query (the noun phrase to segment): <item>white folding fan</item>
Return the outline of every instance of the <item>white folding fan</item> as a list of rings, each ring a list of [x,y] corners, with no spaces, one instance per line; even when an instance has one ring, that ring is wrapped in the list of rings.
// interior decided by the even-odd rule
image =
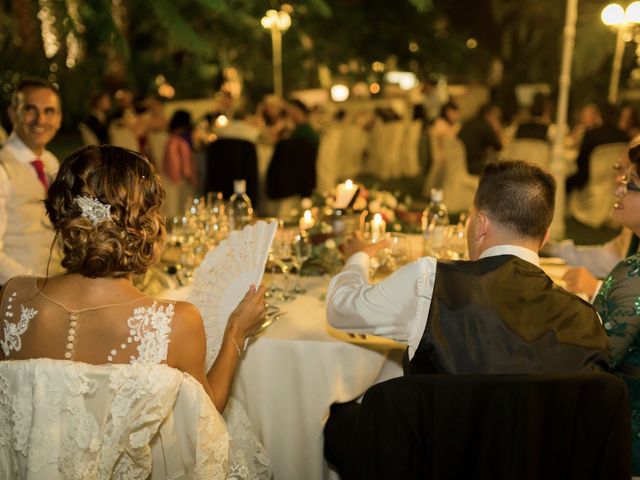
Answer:
[[[187,300],[198,307],[203,317],[207,340],[206,371],[210,369],[220,349],[222,338],[229,316],[245,295],[252,284],[258,286],[261,282],[270,247],[277,228],[277,222],[258,221],[253,225],[246,226],[240,231],[234,231],[213,250],[208,253],[201,264],[194,272],[194,278],[191,291]]]

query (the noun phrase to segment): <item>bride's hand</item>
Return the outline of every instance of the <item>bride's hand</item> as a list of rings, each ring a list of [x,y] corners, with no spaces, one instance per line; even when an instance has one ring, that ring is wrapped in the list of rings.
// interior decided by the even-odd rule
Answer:
[[[236,341],[244,341],[245,338],[255,333],[260,327],[264,321],[266,316],[266,310],[264,298],[265,287],[261,286],[257,289],[252,285],[245,296],[231,314],[226,328]]]

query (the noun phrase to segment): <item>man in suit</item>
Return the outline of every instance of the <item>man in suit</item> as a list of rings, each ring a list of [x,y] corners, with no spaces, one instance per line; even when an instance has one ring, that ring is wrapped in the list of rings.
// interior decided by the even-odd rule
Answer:
[[[548,238],[554,209],[555,183],[551,175],[540,167],[520,161],[490,162],[483,171],[470,215],[467,234],[470,261],[450,262],[424,257],[402,268],[376,285],[368,284],[368,262],[385,244],[367,244],[358,238],[346,245],[346,253],[350,256],[343,270],[332,279],[327,295],[327,313],[329,322],[335,327],[358,333],[371,333],[395,339],[408,345],[406,373],[499,374],[562,372],[586,372],[608,368],[608,342],[604,329],[591,305],[554,284],[539,267],[538,251]],[[325,431],[325,451],[329,460],[341,470],[347,460],[343,438],[348,438],[357,407],[348,404],[345,408],[334,406]]]
[[[611,143],[625,143],[629,141],[628,135],[617,127],[617,113],[615,107],[606,103],[600,108],[603,124],[585,132],[577,159],[577,172],[566,180],[566,192],[569,193],[574,190],[582,189],[589,181],[589,159],[594,149],[599,146]]]
[[[26,274],[45,275],[54,235],[45,211],[43,202],[49,184],[57,172],[58,162],[56,157],[45,148],[60,128],[62,117],[59,92],[53,84],[41,79],[29,78],[20,82],[14,92],[9,110],[13,131],[0,151],[0,286],[13,276]]]
[[[91,109],[85,123],[95,134],[100,144],[109,144],[109,139],[108,129],[109,125],[109,113],[112,105],[110,96],[107,92],[101,91],[91,97]]]

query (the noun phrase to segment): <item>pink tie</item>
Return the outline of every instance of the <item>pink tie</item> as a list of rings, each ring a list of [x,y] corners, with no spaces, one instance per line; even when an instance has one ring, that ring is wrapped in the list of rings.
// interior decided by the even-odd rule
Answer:
[[[35,170],[37,174],[39,180],[42,184],[45,190],[45,192],[48,188],[48,183],[46,175],[44,171],[44,167],[43,163],[40,159],[36,159],[31,162],[31,164]]]

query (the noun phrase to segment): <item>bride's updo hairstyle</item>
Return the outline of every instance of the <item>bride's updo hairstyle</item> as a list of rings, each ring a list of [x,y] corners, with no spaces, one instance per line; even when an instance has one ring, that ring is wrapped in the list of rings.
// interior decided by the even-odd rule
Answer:
[[[55,180],[50,186],[45,204],[48,215],[59,239],[63,254],[62,266],[70,273],[77,273],[89,277],[118,277],[143,273],[158,259],[165,240],[165,217],[158,211],[166,195],[163,186],[148,160],[133,151],[113,146],[88,146],[75,151],[63,161]],[[100,204],[95,203],[105,218],[97,219],[91,213],[83,210],[78,201],[82,197],[97,200]],[[108,210],[102,205],[111,205]]]

